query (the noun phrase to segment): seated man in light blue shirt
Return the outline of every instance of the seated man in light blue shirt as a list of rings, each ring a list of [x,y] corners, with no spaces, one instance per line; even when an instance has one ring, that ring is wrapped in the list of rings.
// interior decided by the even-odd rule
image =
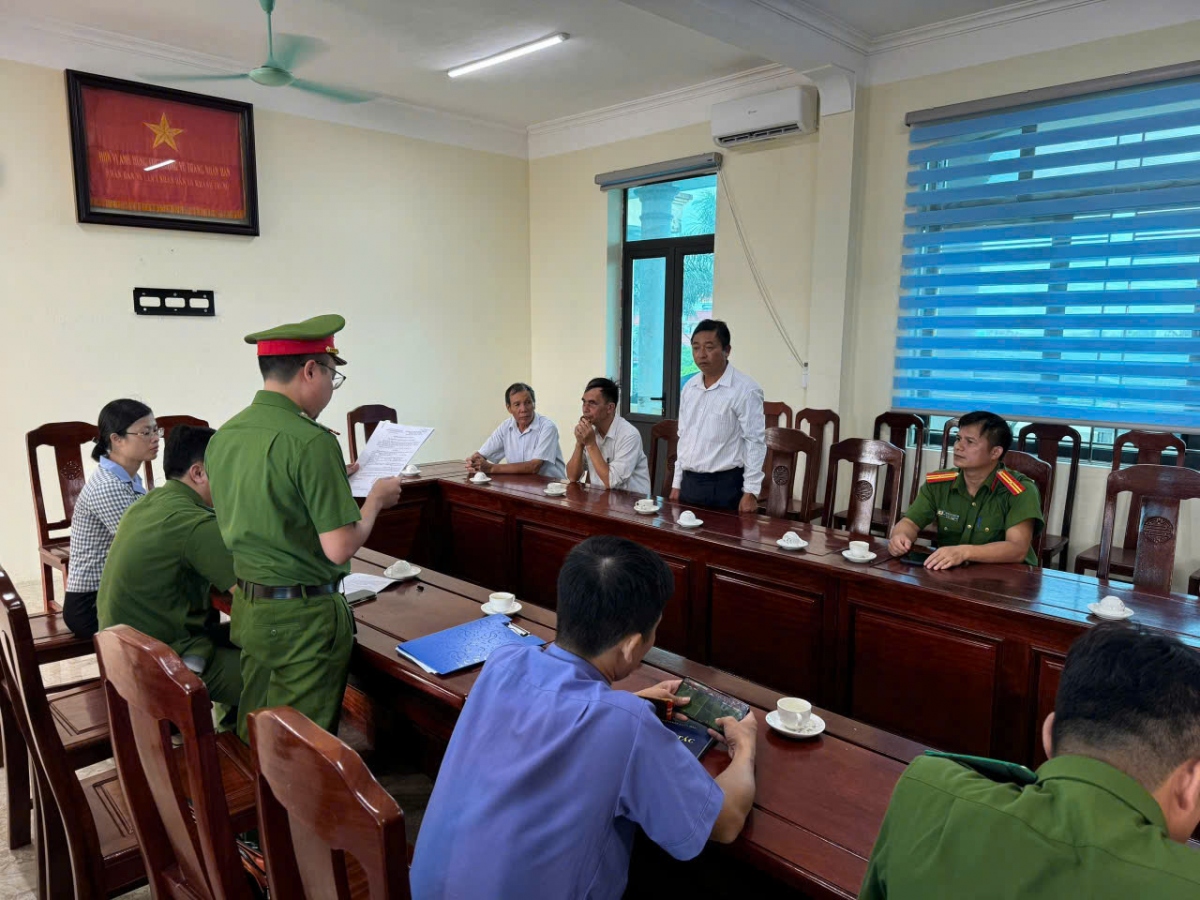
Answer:
[[[757,726],[754,715],[719,720],[732,762],[715,780],[658,717],[650,700],[673,698],[680,681],[668,681],[635,694],[610,687],[636,670],[655,639],[657,626],[674,584],[668,566],[654,552],[624,539],[602,535],[582,542],[567,556],[558,579],[558,642],[545,649],[511,645],[494,651],[472,689],[449,743],[420,831],[410,875],[414,900],[482,897],[515,900],[621,897],[625,888],[633,839],[638,828],[676,859],[696,857],[708,841],[730,842],[738,836],[754,801]]]
[[[498,427],[478,451],[466,460],[467,471],[471,475],[481,471],[489,475],[514,474],[536,474],[555,479],[565,478],[566,470],[560,446],[557,426],[550,419],[536,414],[536,401],[533,387],[519,382],[509,386],[505,393],[505,403],[511,417]]]

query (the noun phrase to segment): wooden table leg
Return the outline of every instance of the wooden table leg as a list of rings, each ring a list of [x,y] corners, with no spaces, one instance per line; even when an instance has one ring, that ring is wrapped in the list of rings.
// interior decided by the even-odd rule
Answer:
[[[14,850],[28,845],[31,841],[31,815],[32,811],[30,773],[30,758],[23,738],[18,729],[13,707],[5,686],[0,684],[0,731],[3,735],[3,751],[6,774],[6,788],[9,816],[9,848]]]

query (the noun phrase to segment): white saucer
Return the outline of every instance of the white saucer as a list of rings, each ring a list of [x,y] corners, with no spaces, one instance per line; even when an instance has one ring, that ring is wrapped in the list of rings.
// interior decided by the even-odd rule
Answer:
[[[1099,603],[1090,603],[1088,606],[1089,611],[1094,615],[1102,619],[1118,621],[1130,618],[1135,612],[1126,605],[1124,612],[1115,615],[1102,611]]]
[[[559,491],[552,491],[547,488],[543,491],[547,496],[556,497],[565,497],[567,493],[567,490]]]
[[[634,506],[634,511],[639,514],[644,515],[656,515],[661,509],[661,505],[657,505],[651,509],[643,510]]]
[[[481,480],[476,479],[474,476],[468,477],[468,482],[474,484],[484,484],[489,483],[492,479],[487,476]]]
[[[399,576],[389,574],[389,570],[385,569],[384,573],[385,577],[392,579],[393,581],[400,582],[410,580],[415,578],[421,574],[422,570],[420,567],[412,566],[410,574]]]
[[[501,614],[510,616],[515,614],[522,608],[522,604],[517,600],[508,608],[504,610],[494,609],[490,601],[481,604],[481,611],[486,615]]]
[[[801,539],[798,543],[792,544],[786,543],[781,539],[776,541],[776,543],[781,549],[790,550],[802,550],[808,546],[808,542]]]
[[[687,523],[677,520],[676,524],[683,528],[692,529],[697,528],[703,525],[703,520],[698,519],[691,523]]]
[[[768,726],[777,732],[793,739],[802,739],[814,737],[822,733],[825,729],[826,725],[823,719],[814,713],[812,713],[802,730],[794,730],[785,727],[780,720],[778,709],[767,712],[766,719]]]
[[[864,557],[856,557],[850,554],[849,550],[842,550],[843,557],[852,562],[869,563],[877,558],[877,554],[872,552]]]
[[[421,473],[419,467],[414,467],[412,471],[406,471],[402,469],[399,474],[403,477],[418,477]]]

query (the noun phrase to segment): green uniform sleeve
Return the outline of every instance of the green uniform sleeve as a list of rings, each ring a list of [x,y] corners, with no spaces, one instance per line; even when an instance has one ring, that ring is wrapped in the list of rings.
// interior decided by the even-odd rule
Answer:
[[[1043,516],[1041,510],[1041,499],[1036,485],[1029,480],[1022,477],[1020,481],[1026,489],[1018,495],[1012,496],[1004,524],[1005,530],[1031,518],[1034,522],[1034,535],[1038,534],[1044,526]]]
[[[915,523],[919,528],[923,529],[935,519],[936,502],[932,496],[932,487],[927,483],[920,488],[917,497],[909,508],[902,515]]]
[[[305,447],[297,463],[297,486],[317,534],[323,534],[360,520],[361,513],[350,488],[340,447],[332,435],[324,433]]]
[[[232,555],[224,543],[219,530],[216,517],[212,516],[194,529],[185,544],[185,555],[191,566],[214,587],[223,592],[229,591],[236,581]]]

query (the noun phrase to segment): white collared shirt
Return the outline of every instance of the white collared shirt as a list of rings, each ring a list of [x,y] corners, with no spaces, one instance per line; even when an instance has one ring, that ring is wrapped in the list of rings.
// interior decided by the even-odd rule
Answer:
[[[648,496],[651,490],[647,459],[643,447],[642,437],[635,426],[617,414],[610,424],[607,434],[602,436],[596,429],[596,437],[601,456],[609,466],[609,490],[621,489]],[[588,483],[603,488],[603,481],[593,472],[590,454],[585,451],[583,455],[588,475]]]
[[[565,465],[559,441],[559,433],[555,424],[549,419],[535,413],[534,418],[523,434],[511,416],[499,425],[478,452],[493,464],[503,460],[509,463],[520,463],[538,459],[543,461],[538,474],[550,478],[561,479],[566,477]]]
[[[705,388],[702,373],[697,373],[682,388],[678,425],[679,439],[673,487],[680,488],[684,470],[701,473],[713,473],[743,467],[743,492],[758,496],[763,480],[762,469],[766,453],[765,434],[764,396],[759,384],[728,364],[725,372],[711,387]]]

